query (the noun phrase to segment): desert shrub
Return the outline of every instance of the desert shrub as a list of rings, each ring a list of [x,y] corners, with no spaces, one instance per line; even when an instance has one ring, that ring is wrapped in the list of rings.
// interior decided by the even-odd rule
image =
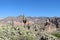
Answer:
[[[0,27],[1,31],[0,29],[0,39],[3,40],[38,40],[38,39],[35,35],[36,32],[32,29],[30,30],[26,28],[18,26],[13,27],[11,26],[3,25],[5,26]]]
[[[58,38],[60,38],[60,33],[53,33],[52,35]]]

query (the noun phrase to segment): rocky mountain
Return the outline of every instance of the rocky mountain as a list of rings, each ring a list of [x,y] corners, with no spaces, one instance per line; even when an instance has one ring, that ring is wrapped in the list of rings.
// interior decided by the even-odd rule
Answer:
[[[1,39],[6,40],[60,40],[60,17],[29,17],[31,16],[27,17],[26,17],[22,15],[15,17],[8,16],[10,17],[5,18],[0,20],[0,40],[3,40]],[[52,35],[52,33],[53,33],[53,34]],[[8,35],[8,36],[7,37],[7,35]]]
[[[53,29],[53,31],[57,29],[57,27],[59,31],[60,29],[60,18],[58,17],[32,17],[28,16],[30,17],[26,17],[27,21],[25,25],[27,26],[29,23],[29,27],[30,25],[33,29],[34,28],[34,26],[38,27],[44,30],[47,28],[48,30],[49,28],[50,33]],[[13,17],[8,17],[1,20],[0,21],[0,26],[6,25],[11,26],[13,21],[13,25],[16,26],[23,26],[24,25],[23,20],[23,15],[19,15],[21,16]],[[25,16],[24,15],[24,17],[25,17]]]

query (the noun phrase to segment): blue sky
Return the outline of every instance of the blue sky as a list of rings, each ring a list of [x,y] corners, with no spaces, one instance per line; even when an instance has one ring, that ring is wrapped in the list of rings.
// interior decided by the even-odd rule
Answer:
[[[0,0],[0,17],[14,16],[18,16],[22,14],[24,14],[26,16],[49,16],[47,17],[59,16],[60,18],[60,0]]]

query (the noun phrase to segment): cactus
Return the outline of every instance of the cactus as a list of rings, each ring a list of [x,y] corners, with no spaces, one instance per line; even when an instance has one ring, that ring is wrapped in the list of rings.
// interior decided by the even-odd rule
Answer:
[[[12,24],[11,22],[13,28],[14,25],[14,21],[12,17]]]
[[[24,28],[27,21],[26,17],[23,15],[23,18]]]

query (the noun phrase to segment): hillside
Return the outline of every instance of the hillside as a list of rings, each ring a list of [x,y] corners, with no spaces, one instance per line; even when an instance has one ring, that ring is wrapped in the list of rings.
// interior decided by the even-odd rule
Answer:
[[[58,37],[54,35],[57,35],[53,33],[60,33],[60,18],[58,17],[29,17],[31,16],[27,17],[21,15],[17,17],[8,17],[0,20],[0,30],[1,28],[0,33],[0,40],[40,40],[44,39],[42,40],[60,40],[59,37],[60,39],[60,36]],[[60,34],[56,34],[59,35],[60,35]],[[26,21],[23,21],[24,20]],[[41,39],[41,38],[42,38],[42,39]]]

